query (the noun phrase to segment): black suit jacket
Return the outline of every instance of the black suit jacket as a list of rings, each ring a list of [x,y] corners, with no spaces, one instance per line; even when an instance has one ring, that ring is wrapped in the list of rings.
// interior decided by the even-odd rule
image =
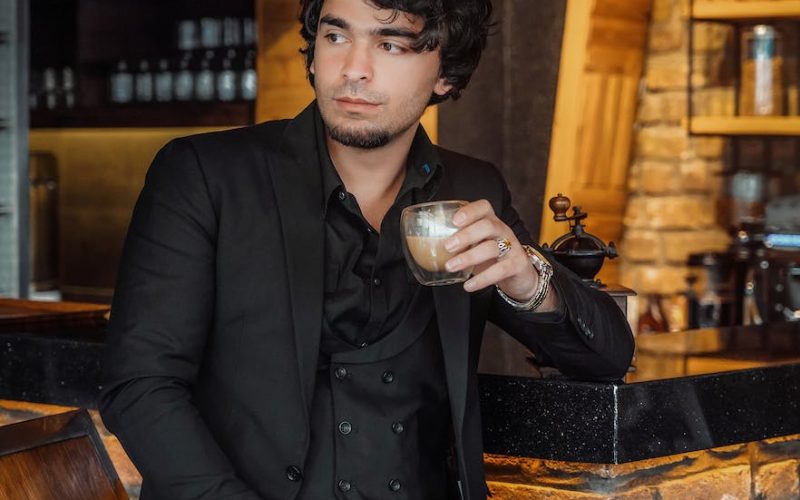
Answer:
[[[234,130],[176,139],[159,151],[148,173],[129,228],[112,309],[104,386],[99,404],[104,422],[117,436],[144,477],[142,499],[290,499],[299,491],[300,481],[289,480],[288,467],[302,467],[309,445],[309,410],[314,388],[322,316],[324,240],[321,180],[314,139],[314,103],[296,118]],[[468,295],[460,285],[433,288],[464,498],[472,500],[486,496],[476,371],[485,321],[489,318],[541,356],[551,359],[565,374],[608,380],[622,378],[632,357],[633,341],[626,320],[608,295],[584,286],[576,276],[556,264],[553,284],[567,309],[566,321],[545,323],[535,314],[514,312],[490,289]],[[488,200],[523,243],[533,243],[510,202],[509,191],[496,168],[484,162],[442,149],[438,150],[445,168],[437,199]]]

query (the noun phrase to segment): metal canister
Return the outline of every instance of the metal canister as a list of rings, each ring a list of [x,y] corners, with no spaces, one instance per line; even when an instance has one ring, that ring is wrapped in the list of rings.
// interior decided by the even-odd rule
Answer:
[[[780,34],[772,26],[760,24],[751,27],[744,32],[742,38],[742,51],[739,111],[741,115],[781,115],[783,111],[783,81],[782,77],[783,65]]]

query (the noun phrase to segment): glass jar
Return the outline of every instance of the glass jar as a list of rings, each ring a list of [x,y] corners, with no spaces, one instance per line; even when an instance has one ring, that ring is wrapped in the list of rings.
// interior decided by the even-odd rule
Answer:
[[[134,93],[134,79],[133,75],[128,69],[126,61],[119,61],[114,72],[110,75],[110,98],[112,103],[117,104],[126,104],[133,101]]]
[[[740,93],[739,98],[739,115],[783,115],[783,83],[782,74],[783,64],[781,35],[771,26],[762,24],[753,26],[744,31],[742,36]]]

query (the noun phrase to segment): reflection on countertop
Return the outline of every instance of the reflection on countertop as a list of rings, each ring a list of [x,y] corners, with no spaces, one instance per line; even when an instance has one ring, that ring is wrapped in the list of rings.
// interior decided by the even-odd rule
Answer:
[[[626,382],[631,383],[705,374],[727,371],[779,365],[785,363],[800,362],[800,322],[767,325],[701,329],[689,331],[640,335],[637,339],[636,369],[626,377]]]

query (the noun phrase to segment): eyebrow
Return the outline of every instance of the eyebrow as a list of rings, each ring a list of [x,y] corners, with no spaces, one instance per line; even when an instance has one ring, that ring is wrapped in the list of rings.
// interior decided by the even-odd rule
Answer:
[[[370,35],[375,36],[399,37],[415,40],[419,38],[419,33],[406,28],[388,27],[383,28],[375,28],[370,31]],[[325,24],[339,28],[348,31],[352,31],[350,24],[342,18],[336,17],[329,15],[324,15],[320,21],[320,25]]]

